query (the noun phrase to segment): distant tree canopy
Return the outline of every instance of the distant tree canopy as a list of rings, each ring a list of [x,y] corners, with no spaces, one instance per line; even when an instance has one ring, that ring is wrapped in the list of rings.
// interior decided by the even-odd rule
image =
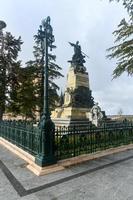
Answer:
[[[24,68],[21,68],[20,85],[20,87],[18,91],[19,101],[20,114],[23,114],[26,118],[30,118],[35,119],[37,113],[40,117],[43,110],[44,92],[44,75],[43,77],[44,69],[44,65],[45,55],[43,51],[43,48],[40,41],[37,36],[36,34],[34,38],[35,44],[33,49],[34,60],[29,60]],[[49,63],[48,61],[49,69],[49,104],[50,110],[54,109],[56,105],[56,102],[59,101],[59,96],[57,92],[59,90],[59,86],[55,83],[55,79],[59,78],[63,76],[60,71],[62,68],[58,66],[55,62],[57,56],[49,54],[48,56],[49,58]]]
[[[125,72],[127,72],[128,75],[132,76],[133,74],[133,0],[109,0],[112,1],[122,2],[124,7],[126,8],[129,16],[128,22],[125,18],[121,20],[121,21],[118,26],[118,29],[113,32],[113,34],[115,37],[115,42],[114,42],[116,45],[108,49],[109,53],[110,52],[108,56],[106,56],[110,59],[115,58],[117,61],[115,70],[113,72],[113,78],[117,78],[118,77]]]
[[[0,119],[2,119],[4,113],[7,108],[16,97],[17,99],[17,95],[16,90],[17,89],[19,85],[18,80],[18,75],[21,63],[18,59],[18,54],[21,50],[22,41],[20,36],[17,40],[10,32],[6,32],[5,34],[1,36],[2,38],[2,40],[0,40],[1,44],[0,61]],[[11,108],[15,111],[18,109],[16,105],[15,105]]]
[[[21,67],[21,61],[18,60],[18,54],[21,50],[22,41],[20,36],[17,40],[11,33],[7,32],[1,35],[0,42],[0,101],[0,119],[2,119],[4,113],[11,113],[14,115],[22,115],[25,119],[29,118],[35,120],[37,112],[40,116],[43,109],[44,75],[43,77],[44,69],[44,61],[41,60],[45,60],[45,55],[42,48],[41,44],[37,36],[34,37],[35,41],[34,51],[33,52],[34,56],[34,60],[30,60],[27,62],[25,67]],[[59,86],[55,83],[55,79],[63,76],[60,71],[62,69],[55,62],[57,56],[50,54],[48,55],[49,59],[49,106],[51,111],[55,108],[56,104],[59,100],[59,96],[56,90],[59,90]]]

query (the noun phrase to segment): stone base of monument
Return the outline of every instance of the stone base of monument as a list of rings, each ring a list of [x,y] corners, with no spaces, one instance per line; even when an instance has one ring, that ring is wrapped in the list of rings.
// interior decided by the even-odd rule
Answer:
[[[91,92],[89,82],[89,76],[85,69],[85,67],[78,65],[80,66],[75,66],[75,68],[72,64],[69,69],[69,70],[67,78],[67,86],[65,90],[64,97],[64,104],[57,108],[52,112],[52,119],[56,126],[71,126],[76,125],[81,126],[85,125],[87,126],[91,123],[88,116],[87,118],[87,116],[94,104],[93,98]]]
[[[83,63],[78,65],[71,62],[71,64],[67,77],[67,85],[64,94],[64,103],[57,105],[61,107],[59,107],[55,109],[52,113],[52,119],[56,126],[63,126],[84,125],[89,126],[87,125],[92,124],[96,126],[99,126],[103,117],[105,120],[105,114],[98,105],[97,103],[94,103],[94,99],[92,95],[92,92],[90,88],[89,79],[89,75],[86,71],[86,69],[83,65]]]
[[[91,125],[91,121],[90,123],[89,119],[83,119],[85,120],[81,119],[76,119],[62,118],[54,118],[53,121],[54,122],[56,127],[59,127],[57,126],[61,127],[66,126],[64,127],[79,126],[87,126]]]
[[[61,108],[56,108],[55,111],[52,112],[52,118],[64,118],[79,119],[86,119],[87,117],[87,113],[91,111],[90,110],[89,108],[83,108],[67,107],[59,107]]]
[[[69,126],[80,125],[78,126],[89,125],[91,123],[87,117],[87,114],[90,110],[87,108],[77,108],[69,107],[63,108],[64,107],[60,108],[55,109],[55,110],[52,114],[52,119],[56,126]]]

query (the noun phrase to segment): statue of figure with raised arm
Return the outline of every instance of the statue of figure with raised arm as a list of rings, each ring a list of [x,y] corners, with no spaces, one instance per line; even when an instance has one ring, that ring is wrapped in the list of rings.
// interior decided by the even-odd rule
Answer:
[[[72,56],[72,60],[71,61],[67,61],[69,62],[73,65],[71,66],[75,68],[74,69],[78,71],[85,72],[86,70],[85,66],[84,68],[85,59],[84,59],[87,55],[82,52],[81,50],[81,46],[79,45],[79,41],[77,41],[76,44],[69,42],[69,43],[73,48],[74,46],[74,55]]]

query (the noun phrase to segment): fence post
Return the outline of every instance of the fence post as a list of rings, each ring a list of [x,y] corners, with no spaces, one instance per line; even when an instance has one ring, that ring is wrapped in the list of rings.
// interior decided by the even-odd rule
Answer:
[[[57,162],[55,155],[55,126],[51,119],[48,120],[44,122],[46,123],[43,122],[41,129],[41,139],[40,143],[41,147],[41,152],[36,156],[35,161],[36,164],[42,167],[45,166],[49,165],[54,164]]]

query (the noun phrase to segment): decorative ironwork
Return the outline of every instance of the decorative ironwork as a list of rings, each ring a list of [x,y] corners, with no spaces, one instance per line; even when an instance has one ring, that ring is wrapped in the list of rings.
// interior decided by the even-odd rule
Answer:
[[[0,121],[0,136],[4,138],[10,142],[23,149],[33,155],[37,155],[40,153],[39,148],[40,150],[41,136],[41,130],[31,122],[20,121],[10,120],[6,121],[6,120],[4,121]]]
[[[111,148],[132,143],[133,143],[133,123],[126,121],[128,122],[123,122],[109,125],[105,124],[101,127],[90,126],[86,127],[80,127],[76,126],[70,127],[57,127],[55,131],[55,136],[56,156],[58,160],[77,156],[82,154],[86,154]]]
[[[50,149],[45,149],[46,154],[50,153],[55,156],[57,160],[59,160],[74,157],[82,154],[86,154],[104,150],[110,148],[128,144],[133,143],[133,123],[131,122],[126,121],[114,124],[110,124],[108,127],[106,123],[101,127],[96,127],[91,125],[89,126],[83,126],[77,127],[79,126],[67,127],[58,127],[54,130],[55,136],[51,131],[50,138],[54,142],[53,147],[49,150]],[[43,138],[42,135],[42,131],[37,126],[30,122],[20,121],[0,121],[0,136],[12,143],[28,152],[34,156],[41,155],[42,151],[42,142]]]

